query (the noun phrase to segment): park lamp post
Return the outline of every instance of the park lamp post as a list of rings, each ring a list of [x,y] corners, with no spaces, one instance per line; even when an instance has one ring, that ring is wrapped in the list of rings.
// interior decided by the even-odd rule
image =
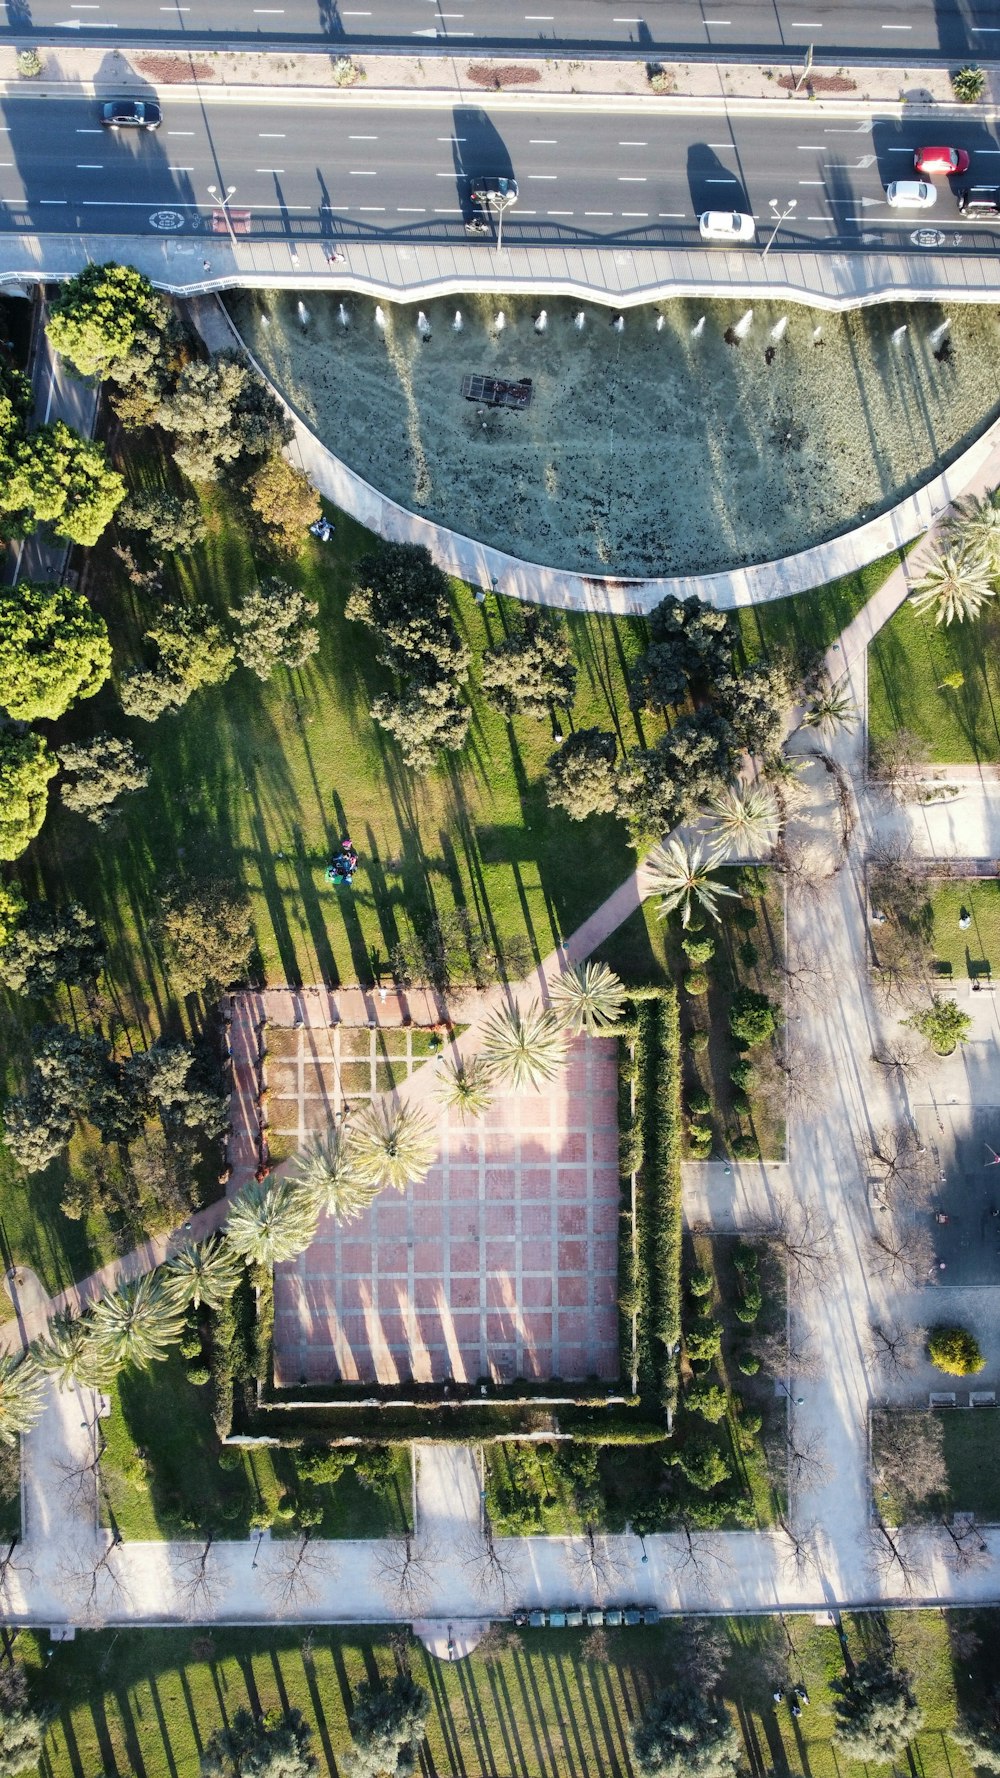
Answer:
[[[499,257],[502,248],[503,220],[506,208],[515,201],[513,194],[499,191],[491,194],[491,203],[498,213],[497,253]]]
[[[232,197],[235,193],[235,186],[226,186],[225,195],[220,201],[218,189],[215,185],[209,185],[207,189],[209,194],[217,204],[221,207],[234,251],[236,247],[236,240],[229,211],[229,205]]]
[[[763,250],[762,259],[766,259],[768,253],[782,224],[792,217],[797,207],[797,200],[793,198],[789,199],[784,209],[779,211],[779,201],[775,198],[770,198],[769,203],[774,224],[771,234]]]

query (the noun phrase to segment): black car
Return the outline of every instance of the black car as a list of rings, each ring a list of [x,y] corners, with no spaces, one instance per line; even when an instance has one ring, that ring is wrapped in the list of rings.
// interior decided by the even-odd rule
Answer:
[[[119,99],[103,104],[101,108],[101,121],[104,127],[111,129],[129,128],[151,130],[157,130],[161,123],[161,111],[159,105],[153,102],[127,99]]]
[[[972,219],[996,219],[1000,214],[1000,188],[989,186],[976,186],[959,191],[957,199],[958,210]]]

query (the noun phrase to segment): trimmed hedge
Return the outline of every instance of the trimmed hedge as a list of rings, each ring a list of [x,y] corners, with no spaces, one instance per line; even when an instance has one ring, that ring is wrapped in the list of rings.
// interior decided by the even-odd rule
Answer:
[[[347,1411],[319,1406],[287,1411],[264,1407],[248,1414],[233,1431],[246,1437],[269,1438],[284,1446],[320,1440],[325,1444],[353,1443],[401,1444],[421,1440],[477,1443],[538,1433],[568,1435],[581,1442],[612,1445],[645,1444],[663,1441],[668,1436],[662,1423],[644,1419],[628,1407],[546,1409],[540,1406],[494,1402],[480,1408],[435,1406],[424,1410],[391,1405],[382,1409],[357,1408]]]
[[[228,1437],[234,1422],[237,1393],[252,1400],[252,1385],[255,1379],[255,1357],[258,1346],[256,1326],[256,1306],[249,1274],[245,1274],[227,1303],[211,1316],[211,1351],[210,1366],[213,1389],[213,1419],[220,1438]]]
[[[681,1101],[680,1020],[677,992],[667,987],[645,1009],[645,1051],[643,1119],[645,1156],[642,1177],[642,1244],[646,1254],[649,1279],[649,1340],[652,1347],[655,1383],[661,1404],[671,1412],[677,1401],[677,1364],[674,1350],[681,1337],[681,1142],[682,1126]]]
[[[631,1172],[636,1171],[636,1224],[641,1231],[642,1170],[644,1155],[643,1130],[643,1083],[645,1067],[645,1021],[642,1013],[627,1020],[620,1030],[618,1052],[619,1158],[621,1197],[618,1232],[618,1288],[620,1375],[624,1386],[631,1382],[632,1360],[632,1313],[636,1314],[637,1377],[640,1389],[648,1389],[653,1382],[648,1333],[649,1284],[644,1243],[640,1237],[634,1254],[631,1200]],[[636,1084],[636,1107],[634,1119],[631,1108],[632,1082]],[[634,1045],[634,1058],[629,1052]]]

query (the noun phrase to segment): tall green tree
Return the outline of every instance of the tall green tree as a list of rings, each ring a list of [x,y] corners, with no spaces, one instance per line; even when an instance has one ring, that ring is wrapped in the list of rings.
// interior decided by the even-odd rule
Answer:
[[[914,588],[911,597],[914,608],[920,613],[933,612],[937,625],[949,626],[954,622],[971,621],[980,616],[985,605],[997,596],[996,571],[992,560],[976,550],[961,545],[933,552],[925,562],[923,575]]]
[[[263,681],[269,680],[278,666],[296,670],[320,649],[320,636],[314,622],[320,608],[299,589],[271,579],[248,593],[233,613],[238,629],[235,648],[238,661]]]
[[[322,504],[319,495],[304,474],[282,456],[277,454],[268,457],[254,470],[247,485],[250,507],[260,524],[266,543],[273,549],[286,554],[296,554],[302,547],[310,528],[322,515]]]
[[[309,1747],[310,1730],[297,1710],[272,1709],[259,1717],[240,1707],[234,1712],[230,1721],[210,1737],[201,1756],[200,1767],[202,1778],[311,1778],[316,1770],[316,1761]]]
[[[736,1778],[741,1741],[722,1704],[692,1686],[671,1686],[654,1696],[631,1732],[633,1763],[640,1778]]]
[[[160,1271],[154,1271],[121,1283],[98,1300],[92,1310],[95,1346],[100,1359],[115,1369],[128,1368],[146,1369],[151,1363],[164,1360],[182,1332],[183,1316]]]
[[[619,794],[614,770],[618,744],[614,735],[594,728],[575,730],[549,758],[545,781],[547,800],[550,806],[562,809],[572,820],[581,821],[593,814],[606,814],[616,812]]]
[[[0,730],[0,859],[9,861],[19,857],[39,831],[45,818],[48,782],[57,770],[57,760],[50,754],[43,738],[33,733],[18,735],[9,730]]]
[[[21,581],[17,586],[0,588],[0,703],[16,721],[58,720],[76,699],[93,696],[107,679],[111,667],[112,653],[106,625],[83,594],[54,583],[35,584]]]
[[[225,1307],[243,1276],[243,1268],[231,1245],[217,1235],[196,1243],[187,1243],[168,1260],[164,1268],[165,1288],[172,1299],[183,1311],[200,1310],[203,1306],[215,1311]]]
[[[45,1726],[42,1716],[30,1705],[24,1668],[11,1664],[0,1670],[0,1778],[19,1778],[20,1774],[35,1771],[41,1766]]]
[[[70,902],[60,909],[44,901],[29,905],[19,927],[0,951],[0,980],[14,992],[34,996],[46,995],[60,982],[70,985],[95,982],[105,962],[104,948],[95,920],[79,902]]]
[[[731,622],[725,613],[693,597],[683,600],[668,594],[653,611],[650,618],[651,645],[637,663],[631,678],[632,703],[638,708],[663,709],[681,703],[691,685],[699,689],[711,688],[731,666],[734,639]]]
[[[876,1653],[861,1660],[840,1685],[840,1694],[836,1702],[837,1723],[834,1741],[848,1759],[881,1765],[897,1761],[922,1727],[925,1718],[913,1692],[909,1675],[893,1665],[889,1659]]]
[[[470,654],[458,633],[452,614],[448,580],[423,546],[390,543],[359,562],[354,585],[346,603],[346,615],[350,620],[363,622],[372,630],[376,659],[400,676],[431,684],[442,678],[461,680],[468,670]]]
[[[354,1747],[349,1759],[350,1778],[408,1778],[416,1769],[431,1704],[429,1693],[406,1672],[398,1672],[388,1685],[362,1681],[356,1691],[349,1721]]]
[[[156,415],[159,424],[175,435],[174,458],[180,470],[195,482],[216,480],[225,465],[233,463],[240,455],[243,442],[235,422],[236,410],[249,376],[247,368],[227,354],[208,361],[196,358],[184,365],[172,390],[165,394]]]
[[[183,685],[188,695],[201,688],[224,683],[234,671],[235,657],[233,646],[221,625],[214,619],[206,606],[199,604],[187,606],[172,604],[164,607],[156,622],[147,630],[146,635],[157,647],[159,654],[159,669],[171,683]]]
[[[371,1205],[376,1189],[357,1178],[353,1151],[347,1132],[341,1125],[318,1139],[298,1157],[296,1180],[324,1213],[343,1224],[355,1219]]]
[[[425,1177],[438,1153],[438,1140],[436,1128],[426,1114],[415,1107],[374,1102],[365,1107],[352,1122],[350,1132],[351,1164],[356,1180],[374,1194],[386,1189],[405,1190]]]
[[[102,733],[85,742],[65,745],[58,749],[59,764],[70,776],[60,784],[59,792],[63,805],[101,829],[109,826],[119,796],[145,788],[149,780],[149,768],[141,759],[130,741]]]
[[[481,1050],[482,1060],[492,1078],[512,1091],[537,1090],[556,1077],[565,1059],[565,1036],[552,1011],[533,1001],[523,1010],[515,1003],[502,1005],[484,1025]]]
[[[249,1185],[233,1200],[225,1229],[225,1237],[232,1250],[249,1265],[267,1267],[293,1259],[310,1244],[315,1236],[318,1212],[315,1200],[299,1183],[278,1178],[270,1183]]]
[[[31,1041],[32,1063],[24,1092],[9,1099],[3,1111],[6,1144],[20,1165],[28,1172],[40,1171],[63,1150],[72,1133],[76,1119],[87,1111],[106,1065],[107,1047],[103,1039],[84,1035],[59,1025],[33,1031]]]
[[[171,977],[178,988],[186,994],[246,981],[255,944],[250,906],[245,897],[234,891],[223,880],[211,879],[198,884],[168,883],[163,893],[157,933]]]
[[[163,324],[165,305],[146,278],[133,267],[110,263],[89,265],[76,276],[66,281],[48,309],[47,332],[52,345],[83,376],[103,377],[132,350],[140,329]]]
[[[722,883],[716,872],[729,851],[728,844],[709,848],[699,842],[690,845],[675,837],[653,848],[646,862],[649,892],[660,896],[658,915],[662,918],[674,911],[680,911],[682,926],[689,927],[696,906],[718,921],[717,899],[721,896],[738,896],[738,891]]]
[[[158,556],[188,550],[205,540],[206,526],[200,503],[194,495],[179,495],[164,487],[133,492],[123,503],[116,514],[119,527],[144,539],[151,551]]]
[[[995,1682],[982,1691],[961,1711],[957,1725],[952,1732],[952,1738],[966,1755],[971,1765],[979,1771],[1000,1774],[1000,1683]]]
[[[554,705],[570,706],[575,695],[577,670],[566,627],[553,615],[530,609],[510,635],[484,652],[480,668],[480,684],[485,698],[509,719],[518,714],[544,719]]]
[[[465,745],[471,720],[471,709],[458,685],[452,679],[441,677],[430,681],[422,680],[407,686],[399,696],[383,695],[374,700],[370,713],[373,721],[393,735],[399,745],[404,765],[413,771],[425,773],[433,769],[442,751],[457,752]]]
[[[619,811],[636,837],[668,831],[732,777],[739,757],[739,745],[730,723],[708,705],[694,714],[681,717],[652,748],[633,750],[618,767]]]
[[[620,978],[605,963],[589,960],[566,970],[552,981],[550,987],[550,1003],[561,1026],[573,1035],[585,1033],[591,1036],[605,1035],[619,1023],[623,1015],[627,996]]]
[[[102,443],[85,439],[59,420],[32,433],[18,448],[2,491],[2,503],[7,512],[28,512],[34,521],[50,523],[57,536],[89,548],[97,542],[125,496],[125,485],[119,473],[110,466]]]

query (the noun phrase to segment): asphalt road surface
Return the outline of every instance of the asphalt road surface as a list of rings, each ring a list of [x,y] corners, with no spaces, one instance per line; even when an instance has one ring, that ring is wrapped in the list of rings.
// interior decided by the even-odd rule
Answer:
[[[802,53],[813,43],[818,60],[869,59],[1000,59],[1000,8],[970,0],[922,0],[921,5],[889,0],[874,8],[852,0],[637,0],[485,0],[367,0],[367,5],[331,0],[287,0],[281,5],[246,5],[234,0],[7,0],[0,9],[7,33],[47,42],[73,36],[92,42],[184,41],[205,44],[296,41],[329,42],[347,49],[433,49],[594,53],[703,56],[713,60],[730,55],[765,56]]]
[[[302,104],[301,96],[233,105],[173,89],[165,94],[163,128],[156,134],[104,131],[92,99],[7,97],[0,108],[0,228],[31,233],[171,234],[208,240],[215,203],[207,187],[233,187],[232,212],[248,211],[253,236],[346,242],[378,238],[432,242],[464,240],[470,187],[487,174],[514,174],[520,199],[504,220],[504,246],[609,243],[672,248],[697,245],[697,215],[704,209],[749,211],[757,217],[760,247],[770,231],[772,197],[781,213],[795,205],[779,232],[782,250],[911,249],[914,233],[930,233],[915,245],[997,253],[1000,225],[965,224],[947,180],[938,177],[935,209],[916,213],[890,209],[883,189],[891,180],[913,176],[912,150],[926,139],[926,125],[860,114],[834,120],[806,111],[787,118],[709,119],[616,106],[613,111],[522,109],[495,120],[479,107],[390,109]],[[971,117],[954,126],[956,142],[972,154],[971,171],[951,184],[1000,184],[1000,135]]]

